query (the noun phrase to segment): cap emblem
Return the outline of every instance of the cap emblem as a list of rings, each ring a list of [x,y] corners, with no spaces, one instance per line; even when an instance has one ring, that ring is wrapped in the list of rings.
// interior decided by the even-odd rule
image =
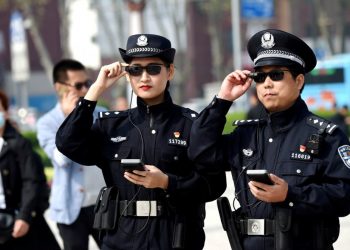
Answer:
[[[274,41],[274,37],[271,33],[267,32],[263,34],[261,38],[261,46],[266,49],[270,49],[271,48],[275,45]]]
[[[141,47],[148,45],[148,41],[146,36],[144,35],[142,35],[138,37],[136,45],[137,44],[139,46],[143,46]]]

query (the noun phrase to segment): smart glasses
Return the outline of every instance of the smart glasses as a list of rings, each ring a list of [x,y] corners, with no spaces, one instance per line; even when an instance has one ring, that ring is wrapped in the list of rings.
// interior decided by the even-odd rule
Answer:
[[[64,82],[58,82],[61,84],[68,86],[73,87],[77,90],[79,91],[84,87],[88,88],[92,85],[92,81],[90,80],[88,80],[84,82],[79,82],[72,84],[71,84]]]
[[[284,77],[284,72],[288,72],[290,70],[273,70],[269,72],[254,72],[249,74],[248,77],[252,78],[256,83],[263,83],[266,79],[268,75],[270,79],[274,81],[281,81]]]
[[[132,76],[140,76],[142,75],[144,70],[150,75],[158,75],[161,71],[161,67],[167,65],[161,64],[150,64],[146,66],[134,65],[126,66],[125,69],[125,71],[129,73]]]

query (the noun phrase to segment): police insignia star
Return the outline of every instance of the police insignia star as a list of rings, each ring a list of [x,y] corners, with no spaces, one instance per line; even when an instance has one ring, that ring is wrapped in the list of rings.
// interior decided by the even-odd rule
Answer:
[[[343,145],[338,148],[338,152],[346,167],[348,167],[350,170],[350,146],[348,145]]]

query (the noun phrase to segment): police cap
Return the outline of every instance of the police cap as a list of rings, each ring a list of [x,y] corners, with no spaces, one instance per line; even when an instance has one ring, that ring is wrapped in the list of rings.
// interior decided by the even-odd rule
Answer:
[[[247,45],[247,49],[250,57],[254,63],[254,68],[265,66],[276,66],[297,67],[302,69],[306,73],[310,72],[315,67],[317,62],[316,57],[312,49],[301,39],[294,35],[281,30],[271,29],[267,29],[258,32],[250,38]]]
[[[136,57],[140,58],[141,57],[158,57],[165,61],[169,63],[173,63],[176,50],[173,48],[171,48],[171,42],[166,38],[158,35],[152,34],[136,34],[130,36],[127,41],[126,50],[119,48],[120,53],[122,57],[125,62],[130,63],[131,59]]]

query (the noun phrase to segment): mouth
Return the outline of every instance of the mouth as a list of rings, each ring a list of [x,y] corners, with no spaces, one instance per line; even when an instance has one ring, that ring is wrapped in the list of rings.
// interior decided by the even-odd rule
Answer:
[[[152,88],[151,86],[147,85],[143,85],[139,87],[141,88],[140,89],[144,90],[145,91],[146,91]]]
[[[276,96],[276,94],[274,93],[267,92],[269,93],[265,93],[264,96],[265,97],[269,97]]]

